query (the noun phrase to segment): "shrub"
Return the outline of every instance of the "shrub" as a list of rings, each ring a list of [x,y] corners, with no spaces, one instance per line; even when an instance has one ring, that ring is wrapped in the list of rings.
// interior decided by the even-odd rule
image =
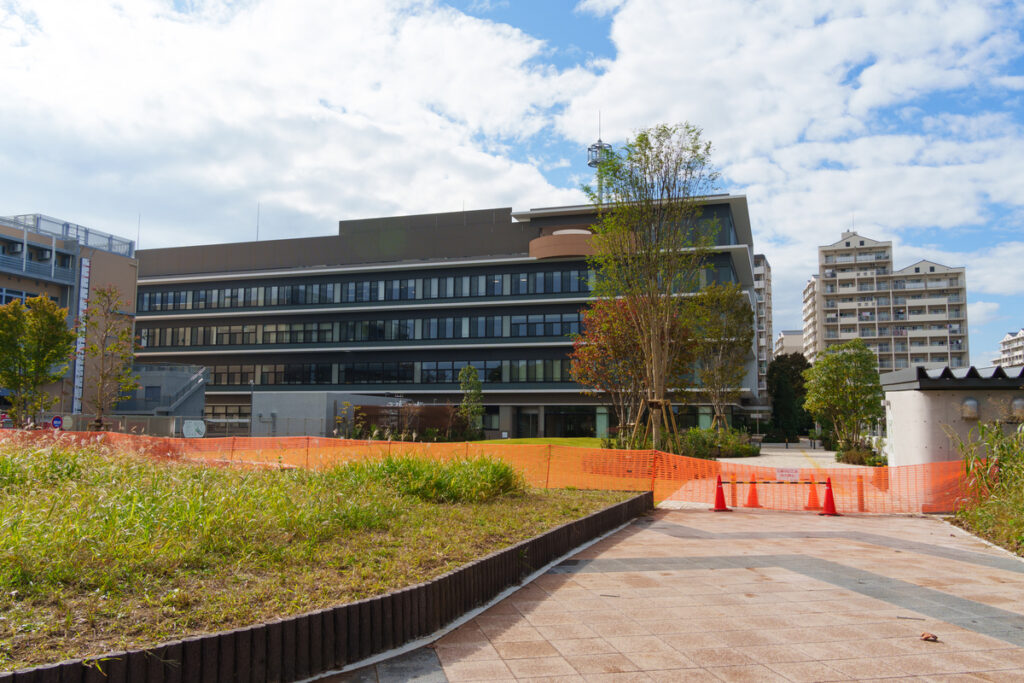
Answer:
[[[679,443],[679,454],[700,459],[715,459],[719,457],[748,457],[760,455],[760,447],[749,443],[749,434],[733,429],[718,430],[692,428],[680,434]]]
[[[442,503],[474,503],[485,502],[501,496],[523,494],[526,490],[525,481],[520,473],[512,466],[500,460],[484,457],[443,462],[412,457],[389,457],[382,460],[350,464],[339,471],[338,476],[354,482],[377,482],[402,494],[411,496],[427,502]]]
[[[886,456],[876,453],[869,448],[861,446],[836,452],[836,461],[842,463],[861,466],[880,467],[887,466],[887,460]]]
[[[964,496],[958,503],[956,518],[960,524],[1017,553],[1024,551],[1024,426],[1020,426],[1014,431],[1007,433],[1000,422],[981,425],[965,439],[956,438],[958,450],[963,457],[966,471]]]
[[[715,449],[716,443],[714,430],[705,430],[697,428],[691,428],[679,435],[679,454],[689,457],[704,459],[715,459],[716,455]]]

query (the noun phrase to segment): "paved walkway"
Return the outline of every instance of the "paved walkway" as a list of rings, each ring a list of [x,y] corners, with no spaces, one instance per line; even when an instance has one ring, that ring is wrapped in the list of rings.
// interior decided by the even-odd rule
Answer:
[[[783,444],[762,446],[760,456],[747,458],[720,458],[719,461],[738,464],[767,467],[800,468],[845,468],[854,466],[835,462],[835,452],[819,448],[811,449],[806,440],[801,444],[790,444],[788,449]]]
[[[910,680],[1024,680],[1024,563],[937,519],[901,516],[850,516],[830,518],[804,513],[745,510],[717,514],[698,509],[660,510],[580,553],[432,645],[386,663],[335,679],[349,681],[476,681],[525,680],[564,681],[812,681],[890,678]],[[922,631],[938,635],[938,642],[921,641]]]

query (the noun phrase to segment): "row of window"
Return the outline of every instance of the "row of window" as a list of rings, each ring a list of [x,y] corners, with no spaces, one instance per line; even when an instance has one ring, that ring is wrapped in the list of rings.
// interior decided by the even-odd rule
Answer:
[[[198,346],[285,344],[318,344],[356,342],[519,337],[560,337],[580,333],[580,313],[552,314],[447,317],[381,320],[363,320],[206,326],[148,327],[139,329],[140,345],[144,348],[168,348]]]
[[[595,274],[590,269],[574,270],[385,280],[370,280],[303,284],[144,292],[139,295],[139,312],[312,305],[432,299],[510,296],[567,293],[589,294]]]
[[[5,305],[16,300],[24,303],[27,298],[38,296],[34,293],[4,288],[0,288],[0,305]]]
[[[218,365],[211,367],[211,384],[215,386],[319,385],[395,384],[457,384],[460,370],[467,365],[475,367],[482,383],[569,382],[569,361],[560,359],[548,360],[528,360],[456,361],[423,361],[267,364]]]

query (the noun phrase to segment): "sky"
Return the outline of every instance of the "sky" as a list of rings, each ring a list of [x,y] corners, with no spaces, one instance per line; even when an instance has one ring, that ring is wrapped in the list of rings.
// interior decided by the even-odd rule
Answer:
[[[845,229],[892,243],[897,269],[923,259],[967,268],[970,362],[988,366],[1004,333],[1024,326],[1024,2],[932,0],[344,0],[0,0],[0,215],[43,213],[134,239],[144,248],[251,240],[265,239],[334,234],[341,219],[512,206],[515,210],[585,202],[586,149],[598,136],[615,146],[652,124],[690,121],[712,142],[723,191],[748,196],[755,246],[773,266],[774,330],[800,328],[801,290],[817,266],[817,246],[836,242]]]

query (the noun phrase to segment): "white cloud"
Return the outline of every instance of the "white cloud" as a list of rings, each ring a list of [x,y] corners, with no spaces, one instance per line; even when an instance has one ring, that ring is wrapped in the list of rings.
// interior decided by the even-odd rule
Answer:
[[[604,16],[613,13],[621,7],[627,0],[580,0],[575,7],[575,11],[590,13],[599,16]]]
[[[1000,307],[999,303],[982,301],[975,301],[968,304],[968,321],[970,325],[974,325],[981,326],[997,320]]]
[[[0,100],[0,161],[17,176],[3,184],[12,196],[33,204],[15,209],[61,212],[105,229],[117,229],[115,214],[131,216],[145,203],[151,245],[174,242],[235,240],[234,223],[252,224],[248,214],[261,199],[271,224],[276,211],[289,218],[277,230],[325,233],[338,218],[530,203],[547,205],[581,200],[578,190],[554,188],[533,163],[514,160],[506,145],[528,140],[548,124],[550,106],[588,87],[594,76],[582,68],[559,70],[538,63],[546,44],[508,25],[473,18],[426,0],[305,3],[302,12],[283,0],[268,0],[235,6],[210,2],[185,15],[156,0],[118,5],[39,0],[31,16],[14,6],[0,11],[0,78],[6,94]],[[33,196],[33,185],[46,176],[75,189],[62,198]],[[560,152],[544,163],[558,163]],[[98,214],[89,219],[86,204]]]

